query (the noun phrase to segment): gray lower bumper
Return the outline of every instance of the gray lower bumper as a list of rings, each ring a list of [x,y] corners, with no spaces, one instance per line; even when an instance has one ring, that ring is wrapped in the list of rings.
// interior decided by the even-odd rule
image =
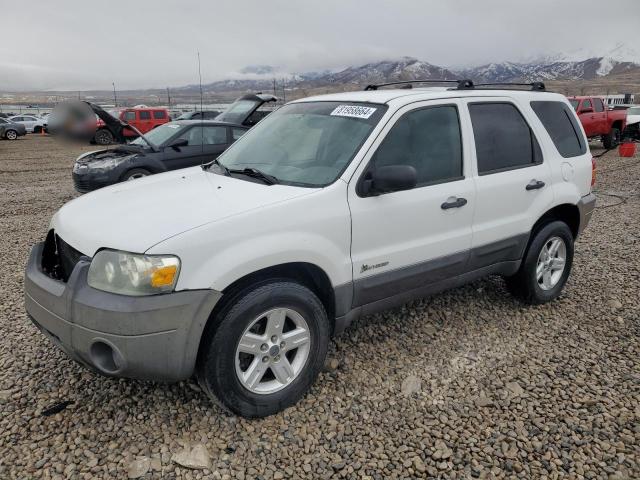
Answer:
[[[592,192],[580,199],[577,206],[578,206],[580,218],[579,221],[579,234],[585,229],[589,222],[591,218],[593,212],[595,208],[596,201],[596,197]]]
[[[25,306],[28,314],[41,331],[55,344],[75,360],[106,375],[142,379],[166,381],[177,381],[190,377],[194,370],[201,334],[212,310],[222,294],[212,290],[194,290],[154,296],[132,297],[108,293],[94,289],[87,284],[88,261],[79,260],[67,283],[54,280],[43,273],[40,266],[43,244],[37,244],[32,248],[25,275]]]

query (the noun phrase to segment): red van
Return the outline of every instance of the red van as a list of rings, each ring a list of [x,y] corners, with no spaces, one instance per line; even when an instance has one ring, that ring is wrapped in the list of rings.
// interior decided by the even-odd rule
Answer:
[[[170,121],[169,112],[164,108],[140,107],[116,109],[107,112],[112,116],[118,118],[138,129],[142,134],[146,133],[156,127]],[[97,119],[96,132],[93,139],[96,144],[105,145],[113,143],[114,139],[112,132],[106,126],[102,120]],[[123,131],[124,136],[130,138],[134,138],[138,136],[136,132],[126,127]]]

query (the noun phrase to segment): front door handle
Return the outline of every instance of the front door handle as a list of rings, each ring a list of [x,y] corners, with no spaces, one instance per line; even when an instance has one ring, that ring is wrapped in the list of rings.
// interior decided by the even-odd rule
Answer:
[[[544,187],[545,186],[545,182],[534,179],[532,179],[525,187],[527,191],[532,190],[540,189]]]
[[[441,204],[441,209],[445,210],[453,208],[459,208],[467,204],[467,200],[464,198],[454,197],[450,197],[447,201]]]

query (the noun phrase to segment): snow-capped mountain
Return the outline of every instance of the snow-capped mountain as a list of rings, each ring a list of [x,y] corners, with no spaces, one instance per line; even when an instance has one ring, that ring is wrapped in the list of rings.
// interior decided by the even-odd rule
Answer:
[[[330,75],[324,79],[331,83],[346,84],[363,84],[390,81],[397,81],[421,79],[452,79],[456,78],[456,74],[449,69],[430,64],[412,57],[403,57],[398,60],[388,60],[371,63],[356,67],[349,67],[341,71]]]
[[[363,86],[372,83],[421,79],[446,79],[469,78],[478,83],[505,82],[529,82],[539,80],[592,80],[629,72],[636,74],[640,83],[640,54],[629,48],[619,44],[609,51],[595,55],[594,52],[578,51],[520,62],[507,61],[460,69],[447,68],[409,57],[369,63],[359,66],[353,66],[337,71],[328,70],[298,74],[284,73],[284,69],[263,65],[247,67],[229,79],[217,81],[204,86],[205,92],[243,91],[270,91],[273,87],[273,79],[276,78],[281,87],[283,79],[290,86],[308,88],[341,85]]]

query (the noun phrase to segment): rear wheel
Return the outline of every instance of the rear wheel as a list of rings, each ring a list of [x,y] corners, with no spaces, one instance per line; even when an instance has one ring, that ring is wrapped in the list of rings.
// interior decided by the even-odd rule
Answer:
[[[141,168],[136,168],[128,171],[123,175],[122,180],[123,181],[128,181],[138,179],[147,176],[151,175],[151,172],[145,169]]]
[[[111,132],[109,130],[105,129],[101,129],[97,131],[96,132],[94,138],[95,139],[95,143],[102,145],[107,145],[112,143],[113,141],[113,136]]]
[[[234,413],[247,417],[263,417],[276,413],[297,402],[308,390],[316,378],[325,360],[330,332],[329,324],[324,307],[316,295],[305,286],[286,280],[273,280],[247,289],[236,296],[217,316],[215,329],[210,328],[203,338],[198,368],[198,378],[208,395],[217,400]]]
[[[572,233],[567,224],[561,221],[552,221],[536,231],[528,248],[519,271],[513,276],[506,278],[506,284],[511,293],[518,298],[528,304],[541,304],[556,299],[560,294],[569,276],[572,264],[574,249],[574,242]]]
[[[620,142],[621,136],[620,130],[617,128],[612,128],[608,134],[604,135],[602,139],[604,148],[609,149],[615,148]]]
[[[5,133],[5,138],[9,140],[15,140],[18,138],[18,134],[17,131],[13,130],[7,130]]]

